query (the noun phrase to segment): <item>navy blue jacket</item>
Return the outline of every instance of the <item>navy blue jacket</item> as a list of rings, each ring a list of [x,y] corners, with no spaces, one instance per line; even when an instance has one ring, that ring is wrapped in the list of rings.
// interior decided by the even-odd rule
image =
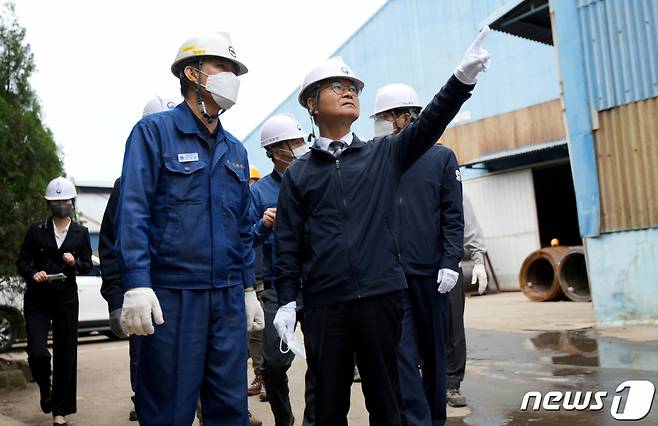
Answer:
[[[267,208],[276,208],[281,184],[281,177],[274,169],[272,173],[257,181],[251,186],[252,198],[252,217],[258,220],[252,225],[251,229],[253,240],[253,244],[255,248],[261,246],[263,253],[263,266],[262,277],[263,281],[273,281],[275,276],[274,267],[276,264],[276,254],[274,248],[274,234],[273,230],[263,225],[263,214]]]
[[[404,289],[406,282],[400,262],[400,251],[395,233],[398,186],[401,175],[408,169],[436,142],[462,105],[469,97],[473,86],[465,85],[452,76],[415,122],[398,134],[377,139],[375,143],[365,143],[354,137],[352,144],[343,151],[339,160],[316,146],[289,167],[284,175],[278,202],[276,227],[277,275],[278,302],[283,305],[295,300],[300,287],[300,281],[304,282],[304,298],[305,308],[319,307]]]
[[[246,150],[240,142],[219,125],[215,134],[211,136],[194,115],[186,103],[182,102],[172,110],[146,116],[135,125],[126,144],[117,216],[117,245],[124,289],[152,286],[185,289],[204,289],[237,285],[249,286],[255,283],[249,211],[251,199],[248,183],[249,167]]]
[[[120,179],[116,179],[114,186],[105,209],[99,235],[99,245],[98,249],[102,279],[102,283],[100,291],[102,296],[108,303],[109,312],[122,308],[124,291],[122,286],[121,273],[118,256],[115,249],[116,239],[115,225],[120,186]]]
[[[463,257],[464,251],[463,244],[464,236],[463,197],[461,177],[454,151],[440,145],[434,145],[403,175],[400,181],[399,211],[400,217],[399,238],[401,250],[401,260],[404,272],[410,274],[436,277],[439,269],[448,268],[459,273],[459,263]]]

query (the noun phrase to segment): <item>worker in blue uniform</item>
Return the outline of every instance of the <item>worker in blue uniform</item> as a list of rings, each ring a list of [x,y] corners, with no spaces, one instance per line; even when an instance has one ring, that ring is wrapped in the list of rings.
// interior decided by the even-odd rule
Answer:
[[[280,114],[269,118],[261,127],[261,146],[275,165],[272,173],[259,180],[251,188],[253,196],[252,209],[252,217],[259,219],[252,225],[252,233],[255,247],[263,247],[263,281],[264,289],[261,296],[265,315],[265,327],[263,333],[262,350],[263,360],[262,371],[263,379],[267,387],[267,399],[271,407],[276,426],[287,426],[295,423],[290,402],[287,372],[294,358],[293,351],[281,351],[281,346],[273,321],[278,308],[277,293],[274,280],[275,276],[276,254],[274,244],[274,230],[276,226],[276,208],[282,177],[285,171],[291,163],[310,150],[305,143],[305,135],[296,119],[292,115]],[[306,375],[305,405],[303,426],[314,426],[314,398],[313,379],[308,369]],[[297,320],[303,325],[303,304],[301,294],[297,300]]]
[[[99,244],[98,249],[102,279],[101,294],[108,304],[111,331],[119,338],[128,338],[121,325],[121,310],[124,292],[121,280],[121,272],[115,247],[116,243],[116,234],[115,225],[120,186],[120,179],[116,179],[104,212],[99,235]],[[133,406],[129,414],[129,421],[137,421],[137,416],[134,407],[134,395],[140,336],[134,335],[129,337],[130,377],[131,387],[133,394],[132,398]],[[174,108],[181,101],[177,99],[167,99],[155,96],[144,106],[143,116],[164,111]]]
[[[364,85],[340,58],[331,58],[311,70],[304,79],[297,100],[309,113],[319,129],[320,136],[308,153],[292,164],[284,174],[277,207],[276,245],[277,249],[276,283],[280,307],[273,322],[283,340],[292,335],[296,321],[296,300],[303,277],[305,343],[308,362],[316,381],[316,424],[336,426],[347,425],[355,354],[362,380],[362,386],[372,426],[402,425],[397,357],[401,334],[402,295],[407,286],[402,268],[394,218],[400,177],[435,143],[470,95],[478,73],[485,69],[489,56],[480,46],[484,31],[477,39],[451,77],[415,122],[396,135],[386,136],[379,141],[364,143],[351,132],[351,125],[359,116],[359,94]],[[458,277],[445,273],[439,286],[453,286]]]
[[[251,198],[248,185],[249,169],[246,150],[238,140],[223,128],[219,116],[236,102],[240,76],[248,70],[238,59],[228,33],[213,33],[188,40],[181,47],[171,69],[180,82],[184,101],[172,110],[146,116],[134,126],[126,144],[117,216],[117,248],[125,293],[121,313],[122,326],[128,335],[141,335],[136,385],[135,408],[141,425],[191,424],[194,418],[197,397],[201,397],[204,425],[248,425],[246,370],[248,328],[262,327],[262,310],[254,292],[253,253],[249,213]]]
[[[409,426],[444,425],[446,418],[446,348],[448,317],[448,293],[453,288],[437,288],[437,278],[440,272],[460,274],[459,264],[463,256],[464,224],[462,205],[463,201],[461,178],[456,157],[451,149],[435,144],[408,170],[403,174],[400,183],[398,202],[398,215],[401,262],[408,286],[408,297],[403,297],[404,312],[399,357],[400,381],[402,398],[404,405],[403,413]],[[404,84],[390,84],[378,89],[375,101],[374,122],[376,136],[381,137],[399,133],[418,118],[421,107],[418,96],[414,89]],[[417,367],[419,356],[416,350],[416,335],[418,339],[422,369],[422,380]]]

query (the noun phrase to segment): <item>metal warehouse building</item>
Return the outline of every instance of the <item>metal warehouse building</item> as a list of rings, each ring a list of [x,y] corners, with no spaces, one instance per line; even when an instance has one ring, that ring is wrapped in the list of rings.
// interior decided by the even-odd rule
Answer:
[[[474,206],[483,229],[494,268],[503,288],[518,289],[518,274],[522,261],[531,251],[548,245],[553,237],[565,245],[584,244],[591,290],[597,321],[603,325],[658,322],[658,66],[658,0],[390,0],[336,51],[367,84],[361,96],[361,117],[352,128],[360,137],[369,138],[373,135],[371,115],[376,89],[387,83],[402,82],[416,88],[423,102],[428,102],[452,72],[479,29],[487,23],[494,29],[483,45],[493,54],[490,70],[482,76],[472,96],[440,141],[455,150],[462,167],[465,190]],[[267,172],[272,166],[259,147],[258,127],[244,139],[252,163]],[[292,93],[271,114],[285,112],[293,114],[310,131],[310,119],[296,101],[297,93]]]

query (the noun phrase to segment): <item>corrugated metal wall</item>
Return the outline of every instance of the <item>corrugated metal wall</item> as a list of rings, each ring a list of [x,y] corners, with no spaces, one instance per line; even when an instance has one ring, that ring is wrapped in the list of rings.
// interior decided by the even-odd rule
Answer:
[[[472,202],[476,215],[481,226],[489,254],[497,276],[503,289],[519,289],[518,276],[521,265],[528,254],[540,248],[537,214],[532,170],[527,169],[519,171],[491,175],[470,180],[464,182],[464,191]],[[491,212],[505,212],[505,214],[491,214]]]
[[[603,111],[599,113],[599,130],[595,132],[601,201],[601,227],[603,232],[654,227],[658,227],[658,97]]]
[[[585,63],[592,106],[599,111],[624,104],[658,96],[658,0],[579,0],[580,22],[585,54]]]

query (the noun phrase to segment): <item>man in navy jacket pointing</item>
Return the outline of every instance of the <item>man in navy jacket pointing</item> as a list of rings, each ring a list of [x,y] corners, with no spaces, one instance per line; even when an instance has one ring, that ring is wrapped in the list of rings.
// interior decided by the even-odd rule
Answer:
[[[372,425],[401,425],[400,394],[397,359],[402,314],[401,293],[407,286],[401,265],[394,214],[400,176],[416,162],[438,139],[473,90],[477,74],[485,69],[490,55],[480,47],[485,31],[476,40],[452,76],[415,122],[397,134],[385,137],[375,143],[363,143],[351,131],[351,125],[359,116],[359,94],[364,85],[340,58],[331,58],[309,72],[302,83],[298,100],[309,112],[321,133],[310,152],[290,166],[283,178],[277,209],[276,247],[277,253],[276,282],[280,307],[274,321],[280,336],[284,339],[294,331],[296,300],[302,279],[304,284],[305,322],[305,342],[309,365],[316,378],[316,420],[318,425],[346,425],[355,356],[361,374],[363,390]],[[445,288],[455,284],[457,278],[446,274]]]

